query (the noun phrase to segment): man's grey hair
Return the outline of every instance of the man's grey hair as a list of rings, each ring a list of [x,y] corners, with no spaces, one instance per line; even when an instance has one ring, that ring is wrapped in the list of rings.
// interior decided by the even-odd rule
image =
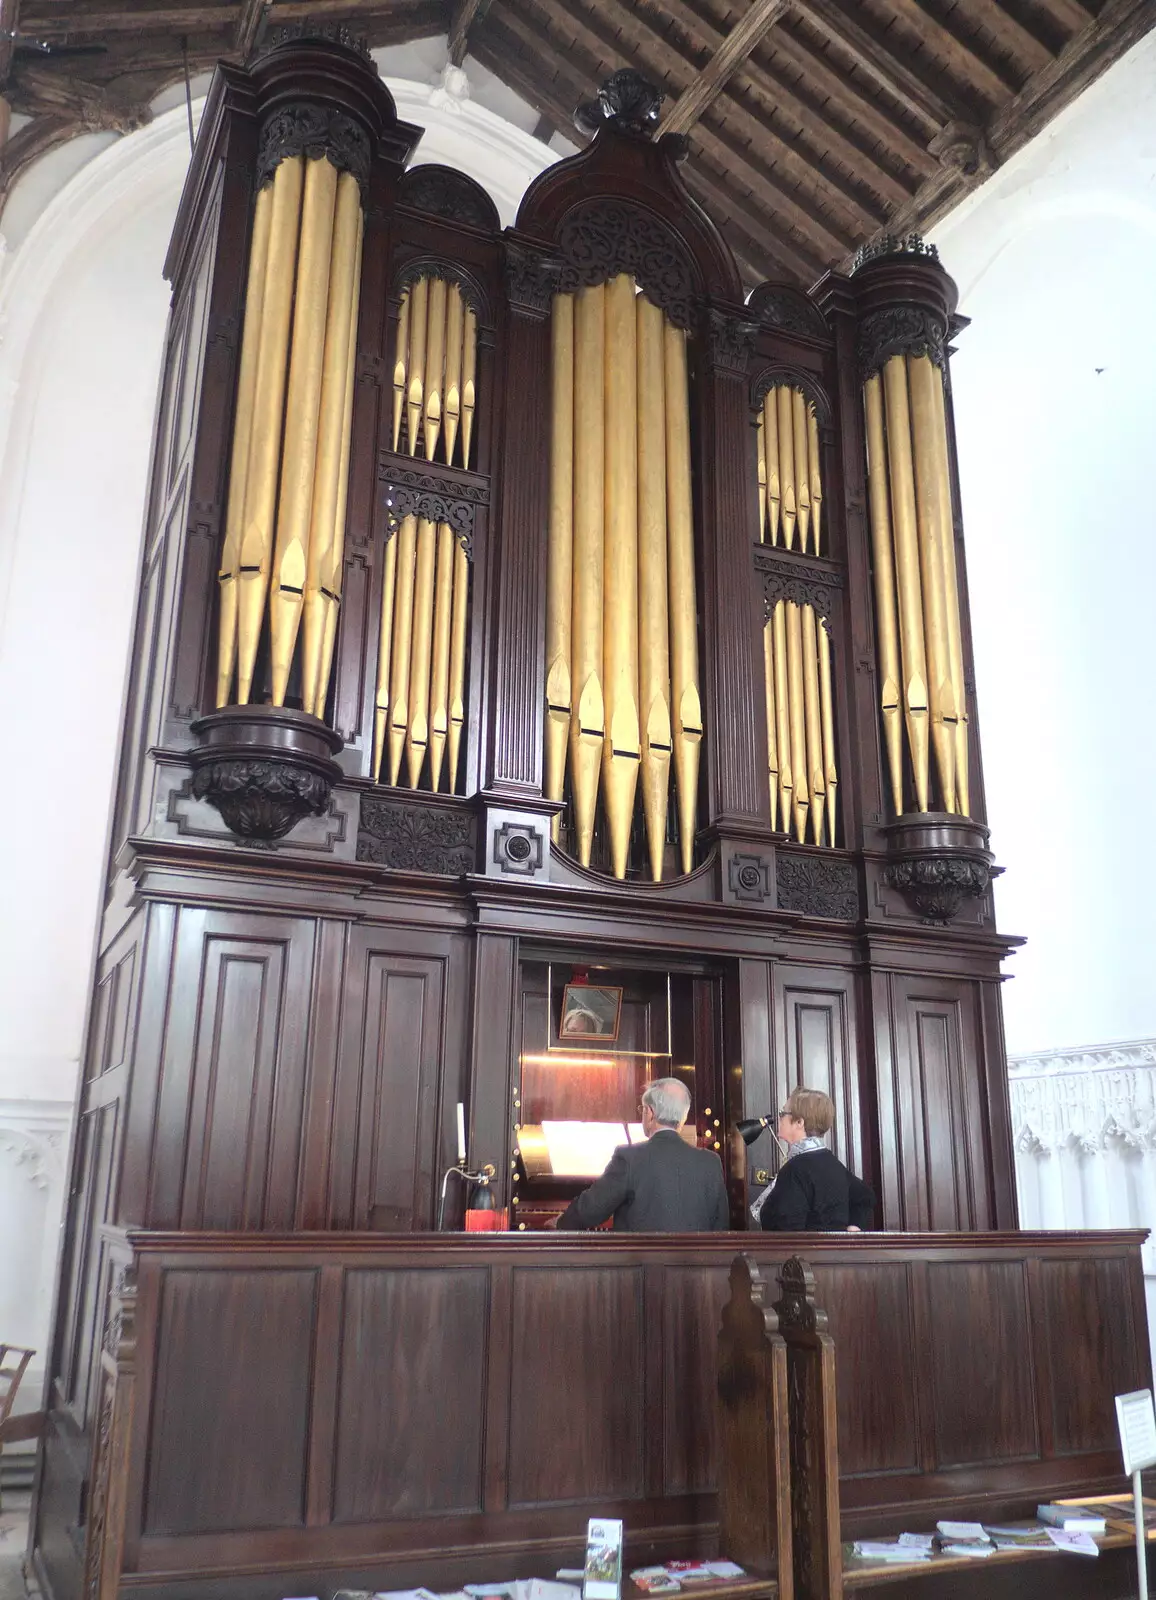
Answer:
[[[679,1128],[685,1121],[690,1111],[691,1096],[684,1084],[675,1078],[664,1078],[655,1081],[645,1089],[641,1097],[643,1104],[649,1107],[659,1125]]]

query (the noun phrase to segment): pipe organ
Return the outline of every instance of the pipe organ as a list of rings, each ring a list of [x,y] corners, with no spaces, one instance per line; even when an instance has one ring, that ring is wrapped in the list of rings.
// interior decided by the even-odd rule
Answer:
[[[1015,1205],[1000,1015],[1001,963],[1016,943],[995,929],[950,408],[950,342],[962,329],[951,278],[919,238],[879,239],[814,285],[743,282],[730,248],[682,181],[682,140],[658,133],[660,94],[633,73],[617,73],[578,114],[590,143],[531,183],[509,228],[478,181],[420,158],[421,128],[403,122],[371,59],[342,28],[300,25],[214,77],[165,267],[172,286],[137,621],[75,1158],[43,1470],[54,1600],[112,1599],[121,1548],[95,1529],[87,1573],[75,1552],[113,1380],[103,1318],[118,1298],[122,1230],[403,1233],[461,1226],[473,1172],[516,1234],[548,1223],[633,1126],[646,1082],[676,1075],[692,1093],[691,1135],[723,1160],[737,1230],[772,1155],[735,1132],[805,1082],[835,1100],[834,1150],[873,1185],[881,1227],[952,1232],[1014,1227]],[[330,1479],[310,1475],[268,1519],[278,1538],[309,1501],[299,1571],[308,1571]],[[467,1275],[446,1269],[446,1329],[472,1326]],[[161,1570],[182,1544],[161,1522],[133,1543]],[[322,1272],[317,1325],[340,1343],[336,1279]],[[284,1300],[270,1325],[311,1327],[315,1312]]]

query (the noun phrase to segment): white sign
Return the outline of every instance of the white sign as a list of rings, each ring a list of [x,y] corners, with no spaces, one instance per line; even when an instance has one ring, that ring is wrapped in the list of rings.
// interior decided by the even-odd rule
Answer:
[[[1115,1397],[1125,1474],[1131,1475],[1156,1464],[1156,1412],[1154,1408],[1152,1391],[1147,1389]]]

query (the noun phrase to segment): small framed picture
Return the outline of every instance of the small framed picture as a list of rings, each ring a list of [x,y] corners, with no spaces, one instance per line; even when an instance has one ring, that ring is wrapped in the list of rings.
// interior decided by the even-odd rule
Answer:
[[[567,984],[563,992],[559,1036],[561,1042],[580,1040],[601,1040],[612,1042],[617,1040],[623,990],[617,987],[599,987],[583,984]]]

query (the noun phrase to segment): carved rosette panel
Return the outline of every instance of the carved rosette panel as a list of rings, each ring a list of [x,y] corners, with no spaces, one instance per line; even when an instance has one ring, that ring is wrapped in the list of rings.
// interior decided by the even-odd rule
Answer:
[[[469,559],[473,560],[477,509],[489,503],[489,485],[432,469],[398,466],[384,459],[379,465],[379,479],[384,491],[388,521],[388,537],[393,535],[401,519],[410,515],[439,524],[448,523]]]
[[[774,893],[774,882],[772,864],[768,857],[754,853],[734,853],[727,862],[727,886],[730,898],[739,903],[754,905],[761,905],[772,900]]]
[[[440,807],[362,796],[356,859],[396,870],[455,876],[473,873],[476,861],[475,820],[473,815],[458,808]]]
[[[823,860],[809,853],[797,853],[780,846],[776,853],[777,901],[779,909],[794,911],[807,916],[849,921],[859,918],[859,894],[856,868],[850,861]]]
[[[689,332],[694,324],[695,284],[693,265],[677,235],[660,220],[620,202],[600,199],[576,208],[563,220],[556,245],[562,259],[559,292],[574,292],[580,288],[603,283],[620,274],[629,274],[652,302],[678,327]]]
[[[372,155],[369,137],[359,123],[341,111],[314,102],[300,101],[279,109],[268,118],[261,128],[257,165],[257,187],[261,188],[271,180],[277,168],[285,159],[303,155],[308,159],[327,157],[338,172],[350,172],[357,181],[364,200],[368,183]]]
[[[923,923],[929,925],[946,925],[956,916],[965,900],[984,897],[991,885],[992,871],[990,863],[978,858],[945,855],[927,855],[891,862],[884,869],[885,881],[906,898]]]
[[[857,345],[857,358],[861,382],[880,371],[894,355],[927,356],[939,368],[945,367],[947,330],[942,319],[930,312],[913,307],[892,307],[867,315],[860,324]]]
[[[793,601],[796,605],[811,605],[817,616],[828,626],[835,602],[835,593],[844,586],[844,576],[838,570],[807,561],[762,545],[755,549],[755,566],[762,582],[765,621],[770,619],[779,600]]]
[[[745,378],[759,326],[749,318],[711,307],[706,312],[706,343],[710,364],[713,369],[733,376]]]

